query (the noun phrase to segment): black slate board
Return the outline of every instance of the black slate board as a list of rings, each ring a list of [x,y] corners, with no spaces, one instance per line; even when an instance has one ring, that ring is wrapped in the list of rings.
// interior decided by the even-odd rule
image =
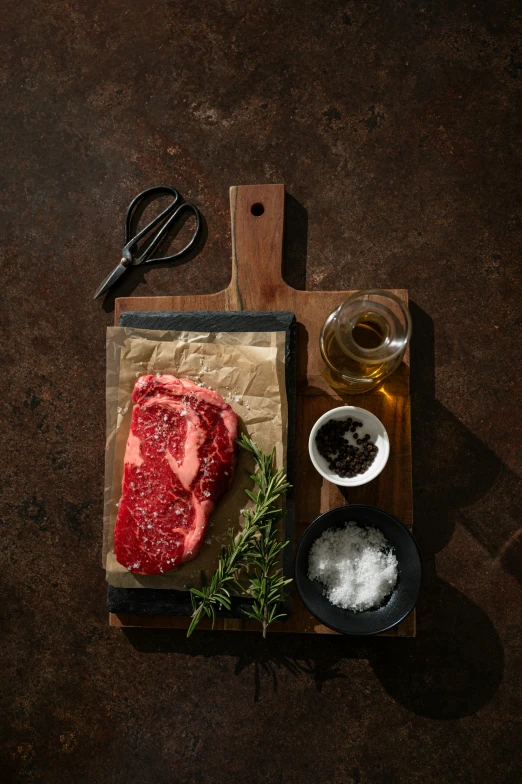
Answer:
[[[119,319],[119,326],[156,330],[180,330],[204,332],[285,332],[286,389],[288,405],[287,473],[290,483],[294,485],[295,447],[296,378],[296,320],[294,314],[287,312],[178,311],[156,312],[124,312]],[[117,588],[109,585],[107,605],[110,612],[117,613],[164,615],[192,615],[190,592],[167,589],[131,589]],[[294,506],[293,488],[286,495],[285,540],[293,541]],[[232,601],[232,610],[217,612],[220,617],[244,618],[244,609],[248,610],[252,601],[235,596]],[[293,577],[292,545],[283,550],[283,571],[286,577]],[[291,610],[291,599],[288,593],[280,609],[288,615]]]

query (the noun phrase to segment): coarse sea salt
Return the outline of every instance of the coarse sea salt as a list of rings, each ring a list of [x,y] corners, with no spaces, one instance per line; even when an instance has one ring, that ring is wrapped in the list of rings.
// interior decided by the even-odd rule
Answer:
[[[308,568],[308,578],[321,582],[325,596],[334,605],[356,612],[378,608],[385,598],[391,594],[397,584],[399,572],[397,559],[389,543],[381,531],[373,527],[365,528],[350,520],[343,528],[331,528],[326,530],[313,544],[309,551]]]

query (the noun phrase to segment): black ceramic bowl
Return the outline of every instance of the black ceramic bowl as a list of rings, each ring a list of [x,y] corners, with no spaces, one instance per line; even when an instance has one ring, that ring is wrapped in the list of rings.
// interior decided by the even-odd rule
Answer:
[[[413,609],[418,599],[422,582],[422,561],[416,541],[410,532],[397,518],[378,508],[365,505],[347,505],[330,510],[319,517],[307,528],[298,546],[295,564],[295,578],[298,591],[307,609],[322,623],[338,632],[357,636],[378,634],[388,630],[400,623]],[[378,609],[359,612],[352,612],[331,604],[323,594],[321,583],[308,579],[308,557],[310,548],[317,538],[328,528],[339,528],[353,520],[362,526],[372,526],[380,530],[394,549],[399,568],[399,581],[390,598]]]

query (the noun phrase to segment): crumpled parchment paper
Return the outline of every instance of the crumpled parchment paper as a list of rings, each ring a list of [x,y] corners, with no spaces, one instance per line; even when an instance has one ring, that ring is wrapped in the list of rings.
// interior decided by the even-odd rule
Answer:
[[[246,473],[254,468],[249,456],[240,449],[233,485],[212,513],[202,547],[195,559],[161,575],[134,575],[116,561],[113,550],[114,528],[121,491],[125,448],[129,431],[133,404],[131,398],[136,379],[142,375],[167,373],[203,384],[220,393],[240,417],[240,429],[248,434],[265,452],[276,447],[276,463],[279,468],[285,464],[287,415],[285,384],[285,332],[247,333],[233,332],[211,333],[147,330],[125,327],[112,327],[107,330],[107,370],[106,385],[107,431],[105,473],[103,558],[107,581],[113,586],[125,588],[164,588],[184,590],[201,584],[202,571],[209,580],[216,568],[222,545],[229,541],[230,529],[242,526],[241,510],[249,503],[244,491],[253,484]]]

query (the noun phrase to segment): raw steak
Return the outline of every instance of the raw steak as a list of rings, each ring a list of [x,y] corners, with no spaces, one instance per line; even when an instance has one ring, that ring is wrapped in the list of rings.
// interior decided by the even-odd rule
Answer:
[[[179,379],[171,375],[156,376],[146,375],[137,380],[132,397],[135,404],[125,453],[123,486],[114,535],[114,552],[119,563],[136,574],[160,574],[194,558],[200,549],[209,517],[217,501],[227,490],[232,482],[235,466],[234,442],[237,435],[237,415],[218,393],[199,386],[187,379]]]

